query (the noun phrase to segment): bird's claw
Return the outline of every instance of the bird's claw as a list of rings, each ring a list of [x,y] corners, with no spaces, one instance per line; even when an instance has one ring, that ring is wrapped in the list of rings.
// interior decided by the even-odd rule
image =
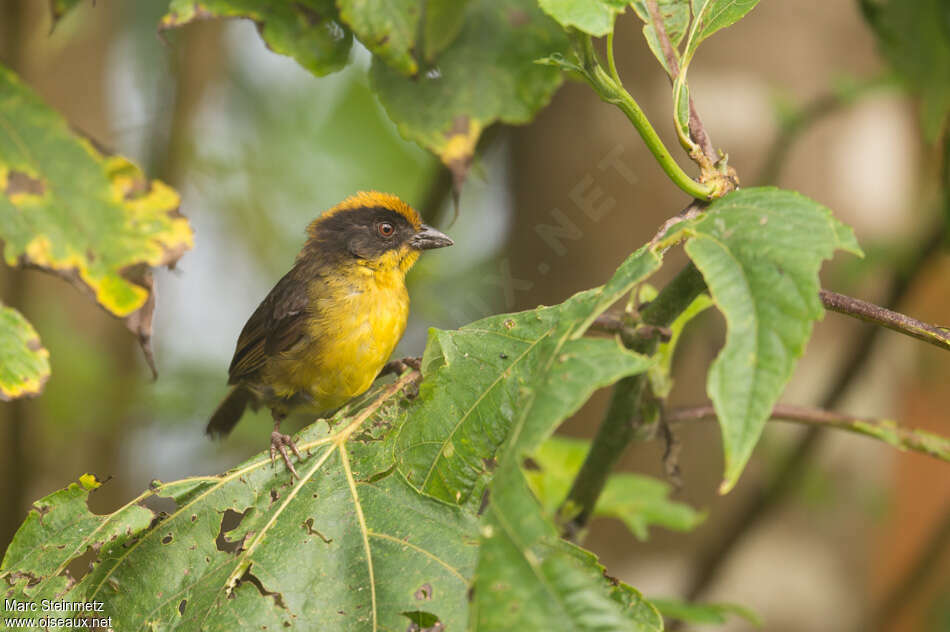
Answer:
[[[282,459],[291,473],[292,478],[300,479],[301,478],[294,467],[287,452],[287,447],[289,447],[299,461],[302,457],[291,437],[276,430],[271,433],[270,455],[272,466],[275,465],[276,455],[279,453]]]

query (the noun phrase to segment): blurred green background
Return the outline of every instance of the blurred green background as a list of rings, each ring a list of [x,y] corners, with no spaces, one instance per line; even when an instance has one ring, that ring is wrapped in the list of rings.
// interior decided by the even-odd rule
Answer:
[[[462,192],[460,217],[454,223],[446,173],[429,153],[401,139],[367,86],[368,53],[357,46],[347,70],[318,80],[291,60],[268,51],[247,21],[208,21],[157,37],[156,24],[166,8],[161,2],[84,2],[53,31],[46,2],[2,0],[0,4],[0,61],[15,70],[76,127],[179,189],[197,244],[174,271],[158,274],[155,343],[160,379],[152,383],[135,342],[122,325],[60,281],[37,272],[0,269],[0,296],[34,323],[51,355],[52,378],[40,399],[1,404],[3,474],[0,483],[0,546],[4,548],[33,500],[88,472],[113,479],[92,498],[105,511],[127,501],[152,480],[218,472],[265,447],[270,427],[265,415],[245,420],[225,443],[212,443],[202,434],[206,419],[225,392],[226,370],[238,332],[259,301],[295,258],[309,220],[356,190],[377,189],[400,195],[456,239],[454,248],[424,256],[411,274],[412,320],[397,353],[419,355],[429,326],[456,327],[485,315],[562,301],[572,293],[604,282],[621,260],[688,202],[663,176],[621,113],[601,103],[583,84],[567,84],[531,126],[492,130]],[[767,630],[851,630],[907,571],[950,508],[950,477],[944,464],[856,437],[835,435],[824,440],[791,500],[748,534],[702,597],[743,603],[764,616]],[[880,302],[937,219],[935,153],[921,142],[914,105],[894,88],[880,88],[848,107],[838,107],[796,138],[770,182],[799,190],[834,209],[840,219],[853,225],[869,256],[861,262],[841,258],[826,270],[825,286]],[[841,86],[843,78],[874,78],[884,69],[856,3],[812,0],[766,0],[738,25],[707,43],[690,70],[693,96],[716,145],[727,150],[744,183],[756,184],[784,114]],[[615,521],[596,522],[588,542],[612,572],[648,594],[682,594],[698,562],[801,434],[800,428],[772,425],[736,491],[724,498],[716,495],[721,465],[718,431],[712,424],[681,429],[682,498],[711,514],[694,534],[654,532],[649,542],[639,544]],[[941,351],[884,333],[841,408],[858,415],[891,416],[904,424],[948,434],[950,362]],[[819,401],[842,362],[859,342],[863,327],[832,314],[819,326],[784,401],[805,405]],[[623,78],[672,148],[668,87],[628,11],[617,28],[618,64]],[[703,404],[705,370],[722,342],[722,322],[710,312],[690,329],[677,362],[673,404]],[[950,556],[940,550],[928,579],[889,630],[950,630]],[[909,284],[902,310],[925,320],[946,323],[950,305],[950,258],[935,256]],[[662,476],[661,444],[636,445],[625,458],[626,468]],[[568,435],[591,436],[606,403],[602,393],[563,428]],[[577,230],[555,248],[545,228],[567,217]],[[678,268],[674,257],[657,282]],[[723,629],[748,629],[745,622],[733,622]]]

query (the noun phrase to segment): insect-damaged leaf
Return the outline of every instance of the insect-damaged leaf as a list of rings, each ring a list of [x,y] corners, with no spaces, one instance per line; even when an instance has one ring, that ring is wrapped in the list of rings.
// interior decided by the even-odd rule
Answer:
[[[137,167],[120,156],[103,156],[92,144],[72,133],[61,116],[46,105],[10,71],[0,67],[0,237],[5,243],[4,257],[8,264],[38,267],[63,277],[90,295],[106,310],[122,319],[139,338],[151,366],[151,322],[154,305],[151,268],[172,265],[193,245],[193,235],[186,219],[178,213],[179,198],[175,191],[158,180],[148,181]]]
[[[212,18],[247,18],[255,22],[262,38],[269,48],[275,52],[293,57],[302,66],[317,76],[327,75],[343,68],[348,61],[353,35],[341,23],[333,0],[298,0],[291,2],[274,0],[171,0],[168,13],[161,19],[159,30],[182,26],[197,20]]]
[[[737,191],[713,202],[703,216],[680,227],[690,236],[684,249],[702,273],[715,303],[727,322],[726,343],[709,370],[707,388],[721,426],[725,455],[725,479],[720,490],[731,490],[749,458],[767,420],[811,334],[812,324],[824,314],[818,294],[820,288],[818,273],[823,262],[839,249],[861,254],[851,229],[838,222],[828,209],[799,194],[772,188],[756,188]]]
[[[490,0],[472,0],[458,35],[452,43],[439,54],[434,67],[416,78],[408,78],[375,58],[370,73],[372,84],[388,114],[404,137],[432,150],[452,170],[457,190],[465,180],[480,133],[495,120],[511,124],[525,124],[547,103],[562,81],[561,73],[558,69],[533,63],[538,59],[566,50],[568,45],[563,29],[540,11],[533,0],[515,0],[505,3],[497,3]]]
[[[14,598],[26,600],[61,597],[73,601],[106,601],[104,616],[112,616],[114,629],[230,630],[293,627],[335,630],[406,629],[406,613],[430,613],[449,629],[463,629],[467,611],[467,593],[477,554],[477,518],[471,513],[419,494],[392,468],[392,434],[407,420],[391,398],[412,378],[407,374],[396,384],[385,388],[380,399],[354,417],[341,418],[331,431],[323,422],[308,427],[297,440],[306,458],[296,465],[304,480],[292,482],[282,466],[277,476],[263,453],[221,476],[198,477],[169,483],[155,482],[147,493],[111,515],[97,516],[86,507],[86,490],[76,484],[39,502],[5,554],[0,577]],[[90,546],[98,553],[91,569],[72,586],[59,572]],[[136,503],[149,495],[172,498],[177,508],[168,515],[154,515]]]
[[[38,334],[29,322],[17,311],[0,303],[0,400],[7,401],[21,397],[37,396],[42,390],[50,374],[48,352],[41,344]]]

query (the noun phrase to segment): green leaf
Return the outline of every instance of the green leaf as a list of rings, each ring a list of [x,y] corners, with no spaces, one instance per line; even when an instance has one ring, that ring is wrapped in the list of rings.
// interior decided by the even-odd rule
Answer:
[[[21,397],[30,397],[38,395],[42,390],[51,373],[48,360],[49,353],[41,344],[38,334],[29,322],[16,310],[0,303],[0,400],[7,401]]]
[[[651,598],[651,602],[660,612],[664,617],[681,621],[685,623],[697,625],[720,625],[726,623],[728,615],[737,615],[757,627],[761,627],[763,623],[762,619],[754,612],[740,605],[728,603],[690,603],[675,599],[661,598]]]
[[[671,378],[673,357],[684,328],[691,320],[713,305],[711,298],[706,294],[700,294],[674,321],[670,327],[671,336],[669,341],[660,343],[654,356],[656,362],[649,372],[652,390],[654,394],[661,399],[667,399],[674,383]]]
[[[611,383],[621,377],[646,370],[649,361],[622,348],[615,340],[578,338],[594,318],[657,268],[660,259],[645,247],[629,257],[605,287],[580,293],[560,305],[514,314],[489,317],[454,331],[431,330],[423,362],[424,382],[411,408],[415,423],[405,426],[397,440],[396,456],[400,471],[418,490],[451,503],[466,503],[480,480],[491,471],[489,464],[504,441],[516,442],[517,452],[531,451],[547,437],[561,420],[573,413],[595,389]],[[528,394],[537,396],[526,403]]]
[[[770,188],[740,189],[712,203],[705,215],[681,228],[690,236],[684,249],[703,274],[715,304],[724,315],[727,323],[726,344],[709,370],[707,388],[720,422],[725,452],[725,477],[720,491],[724,493],[733,487],[749,458],[767,420],[809,338],[813,322],[823,316],[818,275],[822,262],[839,249],[861,254],[851,230],[833,218],[830,210],[797,193]]]
[[[443,50],[449,46],[455,39],[462,27],[466,10],[472,0],[428,0],[426,4],[422,38],[423,57],[428,64],[434,63]]]
[[[408,380],[406,375],[354,418],[340,416],[332,430],[322,423],[313,424],[297,438],[305,457],[296,465],[304,480],[291,481],[284,469],[277,476],[263,453],[224,475],[192,478],[170,483],[155,482],[147,493],[111,515],[97,516],[86,507],[87,491],[76,484],[39,502],[7,551],[0,575],[15,598],[33,600],[59,596],[72,601],[103,601],[116,629],[162,628],[194,630],[281,629],[289,624],[304,629],[365,630],[407,628],[406,612],[418,618],[434,616],[448,629],[463,629],[468,611],[466,595],[477,557],[477,520],[473,514],[418,494],[392,467],[392,435],[407,418],[397,405],[385,404]],[[89,547],[98,553],[92,568],[73,586],[59,572]],[[150,496],[172,498],[177,508],[169,515],[153,514],[138,503]]]
[[[691,0],[693,20],[683,57],[687,66],[700,43],[718,31],[737,22],[756,6],[759,0]]]
[[[61,116],[42,102],[38,96],[9,71],[0,66],[0,192],[0,237],[5,243],[4,256],[7,264],[36,266],[61,276],[92,296],[104,309],[126,320],[126,325],[138,336],[148,356],[153,306],[151,267],[172,266],[193,243],[193,234],[186,219],[178,213],[179,197],[175,191],[158,180],[148,181],[137,167],[120,156],[103,156],[89,141],[75,136]]]
[[[528,490],[523,477],[512,459],[506,459],[496,476],[482,529],[482,538],[475,578],[474,597],[470,628],[477,631],[536,630],[572,632],[578,631],[659,632],[662,628],[662,621],[655,609],[630,587],[609,580],[593,555],[561,540],[551,522],[542,517],[539,506]]]
[[[415,75],[419,67],[414,56],[420,20],[423,9],[423,0],[337,0],[342,20],[350,27],[357,38],[377,57],[390,67],[405,75]]]
[[[159,30],[179,27],[200,19],[215,18],[247,18],[255,22],[262,38],[272,51],[293,57],[305,68],[317,76],[323,76],[342,69],[348,61],[353,35],[341,24],[333,0],[297,0],[291,3],[280,0],[203,0],[199,3],[194,0],[171,0],[168,13],[161,20]]]
[[[861,4],[878,38],[883,54],[912,91],[921,96],[921,116],[925,137],[931,142],[935,141],[946,124],[950,110],[950,16],[945,0],[885,0],[880,2],[864,0]]]
[[[678,62],[679,60],[679,47],[688,31],[691,17],[689,0],[659,0],[658,7],[664,26],[665,31],[673,47]],[[650,49],[668,74],[672,74],[672,70],[669,66],[652,21],[645,0],[635,0],[631,4],[638,17],[644,22],[643,33]]]
[[[691,531],[703,521],[705,514],[697,511],[685,504],[670,499],[671,485],[651,477],[637,474],[620,473],[611,475],[593,513],[594,517],[616,518],[622,521],[639,540],[647,540],[649,526],[659,526],[678,531]],[[532,457],[524,472],[530,487],[546,511],[553,515],[559,505],[566,497],[571,484],[581,466],[590,446],[590,442],[556,436],[546,441]]]
[[[392,69],[404,75],[415,76],[419,71],[420,60],[426,65],[434,63],[438,55],[453,41],[460,31],[469,0],[339,0],[340,16],[359,40],[380,60]]]
[[[596,37],[604,36],[613,31],[616,15],[624,11],[627,3],[625,0],[539,0],[538,3],[542,10],[553,18],[566,29],[575,28]]]
[[[537,59],[568,50],[565,32],[540,11],[533,0],[513,0],[503,5],[487,0],[473,0],[457,38],[439,55],[437,67],[417,78],[408,78],[375,58],[370,73],[372,85],[385,109],[403,136],[434,152],[452,170],[457,188],[464,180],[482,129],[497,121],[512,124],[525,124],[547,103],[562,81],[562,74],[558,69],[534,63]]]

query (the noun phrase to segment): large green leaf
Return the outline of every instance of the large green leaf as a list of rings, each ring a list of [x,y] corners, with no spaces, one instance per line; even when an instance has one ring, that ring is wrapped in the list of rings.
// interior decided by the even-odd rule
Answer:
[[[353,35],[340,22],[334,0],[299,0],[292,2],[280,0],[203,0],[199,3],[192,0],[171,0],[168,13],[160,21],[160,30],[182,26],[197,20],[212,18],[248,18],[255,22],[262,38],[271,50],[294,58],[305,68],[317,76],[321,76],[340,70],[348,61]]]
[[[649,526],[659,526],[678,531],[690,531],[703,521],[705,514],[697,511],[684,503],[674,501],[669,498],[671,486],[667,483],[648,476],[625,473],[618,473],[610,476],[593,512],[594,517],[616,518],[622,521],[639,540],[647,540]],[[554,436],[544,443],[528,462],[525,472],[529,485],[547,513],[553,514],[566,497],[572,481],[578,472],[591,444],[587,441]]]
[[[470,629],[487,632],[541,630],[553,632],[658,632],[662,629],[662,620],[654,608],[629,587],[619,583],[610,582],[592,555],[561,540],[551,521],[542,516],[537,500],[532,497],[513,458],[505,458],[492,486],[492,491],[483,520],[482,538],[475,578],[474,595]]]
[[[472,0],[459,36],[438,56],[438,66],[416,78],[408,78],[379,60],[374,58],[371,74],[372,84],[387,112],[403,136],[433,151],[453,172],[458,187],[465,178],[478,139],[483,129],[495,121],[513,124],[526,123],[547,103],[562,81],[561,71],[554,68],[533,63],[538,59],[567,49],[568,43],[564,30],[539,10],[534,0],[514,0],[502,4],[486,0]]]
[[[103,308],[124,319],[148,352],[153,304],[151,267],[172,266],[193,244],[193,235],[186,219],[178,213],[179,198],[176,192],[161,182],[147,180],[136,166],[117,156],[105,157],[86,140],[75,136],[61,116],[46,105],[11,72],[0,67],[0,192],[0,237],[5,243],[4,256],[7,264],[35,266],[60,275],[94,297]]]
[[[396,445],[396,457],[400,471],[417,489],[448,502],[466,503],[480,479],[490,472],[490,463],[504,441],[517,441],[519,452],[534,450],[563,419],[574,412],[589,396],[593,390],[648,367],[648,361],[621,348],[616,341],[603,339],[576,339],[592,318],[657,268],[660,259],[647,247],[633,254],[605,287],[580,293],[560,305],[515,314],[490,317],[454,331],[432,330],[423,360],[423,372],[426,378],[411,409],[415,423],[404,426]],[[526,389],[538,395],[529,407],[522,403]]]
[[[922,120],[925,136],[932,141],[936,139],[946,123],[950,109],[950,10],[945,0],[863,0],[862,5],[877,35],[884,55],[912,90],[920,95],[922,103]]]
[[[170,483],[155,482],[146,494],[110,515],[96,516],[86,507],[86,490],[76,485],[39,501],[7,552],[0,569],[9,597],[27,601],[61,597],[70,601],[103,601],[116,629],[227,630],[293,627],[358,631],[406,629],[413,617],[432,618],[449,629],[463,629],[468,609],[466,596],[476,560],[477,522],[474,514],[418,494],[392,467],[392,435],[406,418],[398,406],[386,404],[409,379],[406,375],[355,417],[342,418],[331,430],[322,422],[307,428],[297,440],[306,457],[297,466],[304,479],[293,482],[282,468],[276,477],[268,459],[262,454],[224,475],[192,478]],[[59,572],[90,546],[98,554],[90,570],[74,584]],[[177,505],[171,515],[154,514],[139,504],[148,496],[170,497]]]
[[[38,334],[29,322],[17,311],[0,303],[0,400],[7,401],[21,397],[36,396],[41,392],[50,374],[48,352],[41,344]]]
[[[822,262],[839,249],[861,254],[851,230],[836,220],[828,209],[797,193],[770,188],[739,190],[715,201],[704,215],[680,228],[690,236],[684,249],[702,273],[717,307],[725,316],[727,328],[726,344],[709,370],[707,391],[714,404],[721,426],[725,453],[725,477],[721,491],[731,490],[748,460],[766,422],[810,336],[813,322],[823,316],[818,275]]]
[[[420,60],[428,64],[434,62],[438,54],[453,41],[461,28],[468,0],[338,0],[341,18],[350,27],[357,38],[380,60],[391,68],[404,75],[415,76],[419,70]]]
[[[538,4],[543,10],[565,28],[575,28],[594,36],[603,36],[612,32],[616,15],[624,11],[628,2],[624,0],[539,0]]]

